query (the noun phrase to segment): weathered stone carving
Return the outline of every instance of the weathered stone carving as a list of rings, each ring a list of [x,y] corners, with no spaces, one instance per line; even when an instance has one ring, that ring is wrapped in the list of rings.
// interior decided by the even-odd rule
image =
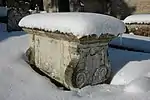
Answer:
[[[73,36],[69,35],[68,34],[67,38],[65,34],[61,34],[53,33],[53,36],[49,35],[51,33],[43,31],[34,29],[23,29],[27,32],[30,33],[31,48],[27,51],[27,54],[29,61],[30,64],[34,64],[42,71],[54,79],[63,84],[68,88],[72,89],[75,88],[81,88],[87,85],[94,85],[98,84],[103,83],[110,77],[111,70],[108,58],[107,51],[107,45],[108,41],[114,37],[109,35],[108,34],[100,36],[99,38],[95,35],[87,37],[83,37],[79,39],[74,38],[74,40],[73,41]],[[70,38],[72,38],[72,40],[66,40]]]
[[[80,57],[77,66],[75,68],[73,76],[73,80],[72,81],[74,86],[78,88],[81,88],[86,85],[94,85],[105,82],[108,78],[110,74],[110,67],[107,56],[107,43],[102,43],[98,41],[90,44],[83,44],[79,45],[78,50],[79,48],[79,53]]]

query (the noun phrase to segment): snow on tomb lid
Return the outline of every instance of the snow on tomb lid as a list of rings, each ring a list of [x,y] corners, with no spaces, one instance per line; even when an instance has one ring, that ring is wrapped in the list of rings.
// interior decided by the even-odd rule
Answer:
[[[27,28],[34,28],[41,29],[47,31],[51,31],[53,32],[58,30],[59,31],[65,33],[72,33],[77,36],[80,36],[93,34],[97,34],[98,36],[102,34],[108,33],[110,34],[117,35],[120,33],[124,33],[126,29],[124,23],[118,19],[115,18],[110,16],[100,14],[90,13],[73,13],[69,12],[71,13],[51,13],[37,14],[33,14],[25,17],[19,22],[19,26]]]
[[[134,14],[136,15],[131,15],[127,17],[124,19],[124,23],[129,24],[150,24],[150,14]]]

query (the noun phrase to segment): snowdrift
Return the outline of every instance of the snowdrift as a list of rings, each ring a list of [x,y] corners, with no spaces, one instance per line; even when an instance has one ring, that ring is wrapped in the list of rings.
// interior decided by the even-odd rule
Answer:
[[[35,71],[30,68],[28,64],[24,61],[23,56],[29,45],[28,44],[28,35],[23,32],[19,32],[7,33],[6,32],[0,34],[0,56],[1,54],[0,61],[0,81],[1,79],[0,86],[0,99],[3,100],[56,100],[101,100],[99,99],[106,100],[149,100],[150,96],[150,93],[148,89],[142,89],[143,87],[144,86],[140,87],[142,91],[143,92],[134,93],[130,91],[126,91],[129,86],[129,85],[125,86],[115,85],[105,85],[90,86],[86,87],[81,90],[77,91],[64,91],[57,88],[54,84],[49,81],[49,79],[36,73]],[[122,67],[123,67],[122,63],[126,62],[126,60],[132,60],[131,58],[148,59],[150,55],[146,53],[134,52],[122,50],[112,49],[110,47],[110,51],[111,61],[113,61],[113,68],[121,66]],[[135,72],[134,73],[142,68],[146,70],[149,70],[147,69],[150,64],[148,60],[140,62],[141,67],[137,67],[138,63],[139,60],[135,59],[138,61],[136,62],[132,62],[132,64],[128,64],[128,68],[132,68],[134,65],[135,67],[136,68],[131,71],[129,71],[130,76],[129,78],[133,76],[134,77],[131,73]],[[146,84],[148,85],[149,81],[148,82],[145,78],[141,80],[143,81],[146,80]],[[126,70],[126,75],[128,74]],[[139,87],[140,86],[138,84],[137,87]],[[147,67],[143,67],[143,66],[147,66]],[[148,76],[148,73],[147,75],[144,76]],[[120,80],[120,78],[117,79]]]
[[[117,73],[113,78],[111,82],[111,84],[116,85],[126,85],[130,83],[132,81],[138,78],[143,76],[147,76],[150,71],[150,66],[149,68],[150,62],[150,60],[145,60],[141,61],[132,61],[128,63],[119,71]]]
[[[132,81],[127,85],[126,86],[124,89],[125,92],[136,93],[145,93],[149,91],[150,91],[150,77],[140,77]]]

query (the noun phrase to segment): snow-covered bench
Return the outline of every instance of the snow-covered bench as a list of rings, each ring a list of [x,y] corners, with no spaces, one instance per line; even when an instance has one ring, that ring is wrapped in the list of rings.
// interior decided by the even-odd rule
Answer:
[[[132,15],[127,17],[126,19],[125,17],[124,23],[126,24],[129,31],[130,32],[132,32],[137,35],[148,36],[150,37],[150,14],[135,14],[137,15]]]
[[[107,52],[108,42],[113,38],[119,34],[125,32],[125,26],[123,22],[113,17],[108,16],[99,14],[89,13],[46,13],[44,14],[35,14],[27,16],[22,19],[19,24],[26,32],[30,34],[30,39],[31,53],[29,48],[28,52],[27,52],[30,64],[34,64],[41,70],[54,79],[63,84],[68,88],[72,89],[73,88],[81,88],[87,85],[94,85],[105,82],[110,76],[111,70],[109,62],[107,56],[108,58]]]

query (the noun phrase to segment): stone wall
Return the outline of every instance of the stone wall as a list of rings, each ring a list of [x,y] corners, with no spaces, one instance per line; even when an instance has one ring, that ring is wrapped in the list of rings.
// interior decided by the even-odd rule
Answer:
[[[133,5],[136,5],[136,9],[135,13],[150,13],[150,0],[134,0],[135,4]]]

